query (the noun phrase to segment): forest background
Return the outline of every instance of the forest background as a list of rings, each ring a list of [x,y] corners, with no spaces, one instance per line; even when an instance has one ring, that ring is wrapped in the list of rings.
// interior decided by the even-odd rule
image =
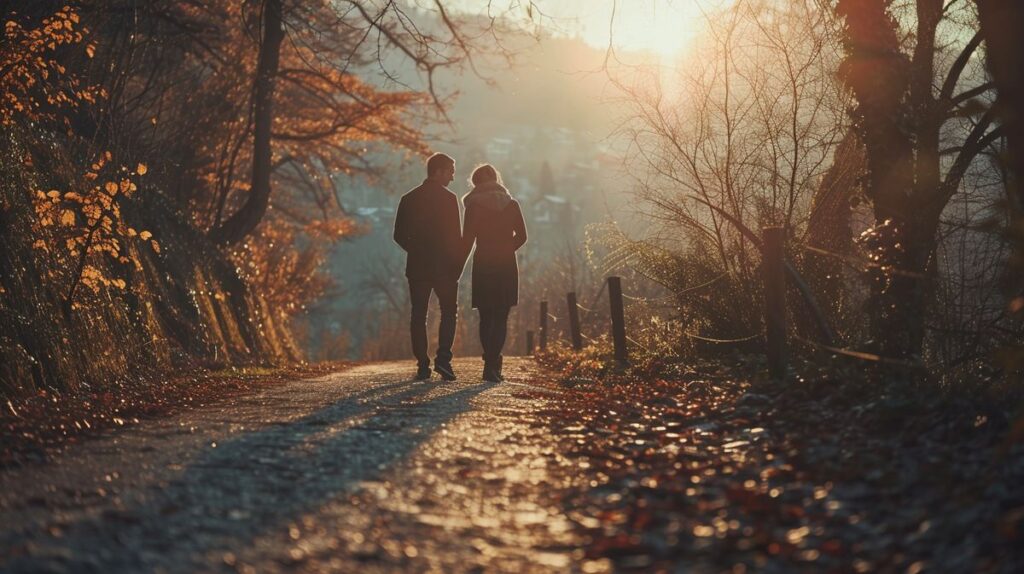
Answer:
[[[1001,109],[975,1],[858,3],[741,1],[708,4],[687,50],[671,55],[590,46],[536,3],[486,4],[486,8],[439,3],[98,1],[88,2],[7,2],[2,9],[3,152],[0,377],[4,396],[111,391],[174,370],[345,358],[404,357],[405,293],[399,254],[387,239],[397,196],[422,178],[422,158],[428,150],[450,151],[464,174],[479,161],[495,162],[527,209],[532,238],[523,258],[524,300],[513,320],[510,348],[522,350],[539,300],[551,300],[556,340],[565,326],[560,300],[568,290],[581,294],[588,337],[601,349],[607,318],[599,306],[605,274],[624,274],[629,285],[632,344],[651,356],[694,357],[758,351],[763,337],[758,229],[771,224],[785,227],[790,260],[814,302],[793,308],[792,334],[810,357],[828,347],[854,349],[946,383],[1012,373],[1021,332],[1012,225],[1019,202],[1013,186],[1009,119]],[[459,353],[476,353],[471,320],[461,322]]]

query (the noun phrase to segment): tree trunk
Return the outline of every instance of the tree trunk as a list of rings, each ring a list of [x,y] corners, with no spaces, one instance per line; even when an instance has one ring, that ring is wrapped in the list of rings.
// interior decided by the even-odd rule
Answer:
[[[935,81],[935,48],[936,30],[942,14],[942,0],[916,0],[917,23],[915,48],[910,58],[907,90],[900,104],[881,120],[891,125],[887,129],[910,137],[897,144],[904,158],[894,169],[899,170],[898,187],[886,189],[887,199],[874,207],[878,224],[892,223],[892,229],[882,233],[878,247],[879,262],[891,268],[877,268],[873,282],[872,315],[876,319],[873,334],[880,353],[897,359],[913,359],[922,355],[925,337],[925,320],[935,268],[936,240],[941,213],[946,201],[937,202],[941,192],[942,180],[939,161],[941,128],[946,115],[937,102],[933,89]],[[907,134],[897,126],[904,117],[911,133]]]
[[[254,144],[251,186],[249,194],[243,206],[221,225],[210,231],[210,238],[217,244],[234,244],[250,234],[261,221],[267,210],[271,188],[272,157],[271,140],[272,124],[274,119],[273,108],[274,89],[279,66],[280,50],[283,39],[281,0],[265,0],[262,11],[263,34],[257,66],[254,96]]]
[[[986,44],[987,65],[996,85],[997,94],[996,109],[1006,134],[1007,146],[1005,161],[1009,171],[1008,190],[1010,219],[1009,236],[1013,246],[1013,255],[1007,275],[1010,279],[1010,295],[1015,304],[1019,304],[1024,293],[1024,194],[1024,87],[1024,66],[1020,57],[1024,52],[1024,5],[1018,0],[977,0],[981,32]],[[1004,356],[1006,369],[1019,374],[1024,363],[1024,347],[1018,343]],[[1018,306],[1015,312],[1019,318],[1023,312]]]
[[[1007,162],[1012,175],[1011,186],[1019,216],[1024,204],[1024,186],[1019,185],[1024,174],[1024,66],[1020,57],[1024,52],[1024,5],[1018,0],[977,0],[982,35],[985,41],[988,67],[994,79],[998,95],[997,108],[1007,139]]]
[[[864,193],[872,200],[876,224],[865,242],[877,264],[872,276],[872,293],[868,310],[877,351],[896,359],[912,359],[922,355],[925,337],[925,316],[935,281],[937,233],[942,212],[957,190],[972,160],[1000,134],[992,125],[992,113],[980,116],[944,176],[939,159],[942,127],[955,111],[956,105],[986,91],[984,84],[955,95],[957,84],[980,39],[972,37],[941,78],[936,78],[936,34],[947,5],[941,0],[916,0],[915,45],[910,59],[901,52],[901,30],[888,11],[891,0],[838,0],[836,11],[845,21],[844,36],[846,55],[841,67],[842,78],[852,91],[858,106],[854,109],[855,128],[863,141],[869,172]]]
[[[855,96],[857,105],[854,111],[855,127],[863,143],[868,170],[865,192],[872,202],[876,225],[864,243],[881,266],[904,267],[911,261],[905,248],[910,225],[908,199],[914,186],[914,151],[912,139],[898,119],[906,115],[905,102],[911,87],[909,70],[910,63],[900,50],[897,23],[887,14],[887,1],[840,0],[836,10],[846,20],[845,39],[847,55],[841,66],[841,75]],[[904,306],[923,307],[914,302],[915,289],[904,278],[891,276],[880,267],[873,272],[869,308],[872,334],[878,351],[898,359],[912,353],[907,322],[916,320]]]

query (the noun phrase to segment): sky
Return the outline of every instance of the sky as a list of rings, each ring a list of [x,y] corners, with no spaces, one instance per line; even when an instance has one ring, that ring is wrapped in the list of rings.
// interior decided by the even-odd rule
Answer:
[[[685,49],[702,28],[702,7],[709,3],[696,0],[536,0],[543,13],[554,20],[554,26],[571,35],[577,35],[589,44],[601,48],[607,48],[611,36],[617,50],[630,51],[645,50],[666,56],[675,56]]]
[[[592,46],[602,49],[608,48],[609,38],[613,37],[616,50],[625,51],[647,50],[665,56],[678,56],[697,35],[703,24],[702,10],[720,5],[725,0],[533,0],[533,4],[539,8],[543,24],[554,31],[569,36],[578,36]],[[454,0],[451,4],[464,11],[487,11],[489,4],[496,12],[510,5],[524,7],[530,0],[488,0]]]

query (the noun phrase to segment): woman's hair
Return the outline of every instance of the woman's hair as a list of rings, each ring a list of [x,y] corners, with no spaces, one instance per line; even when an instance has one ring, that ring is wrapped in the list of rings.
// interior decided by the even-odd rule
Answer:
[[[478,186],[488,183],[502,183],[500,174],[491,164],[482,164],[475,168],[472,173],[470,180],[471,185]]]

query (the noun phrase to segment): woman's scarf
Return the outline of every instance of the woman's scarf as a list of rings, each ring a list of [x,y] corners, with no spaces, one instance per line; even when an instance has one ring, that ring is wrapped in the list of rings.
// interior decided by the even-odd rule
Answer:
[[[507,189],[499,183],[495,182],[488,182],[475,187],[464,197],[463,201],[467,208],[471,205],[476,205],[491,210],[500,211],[513,201],[513,199]]]

